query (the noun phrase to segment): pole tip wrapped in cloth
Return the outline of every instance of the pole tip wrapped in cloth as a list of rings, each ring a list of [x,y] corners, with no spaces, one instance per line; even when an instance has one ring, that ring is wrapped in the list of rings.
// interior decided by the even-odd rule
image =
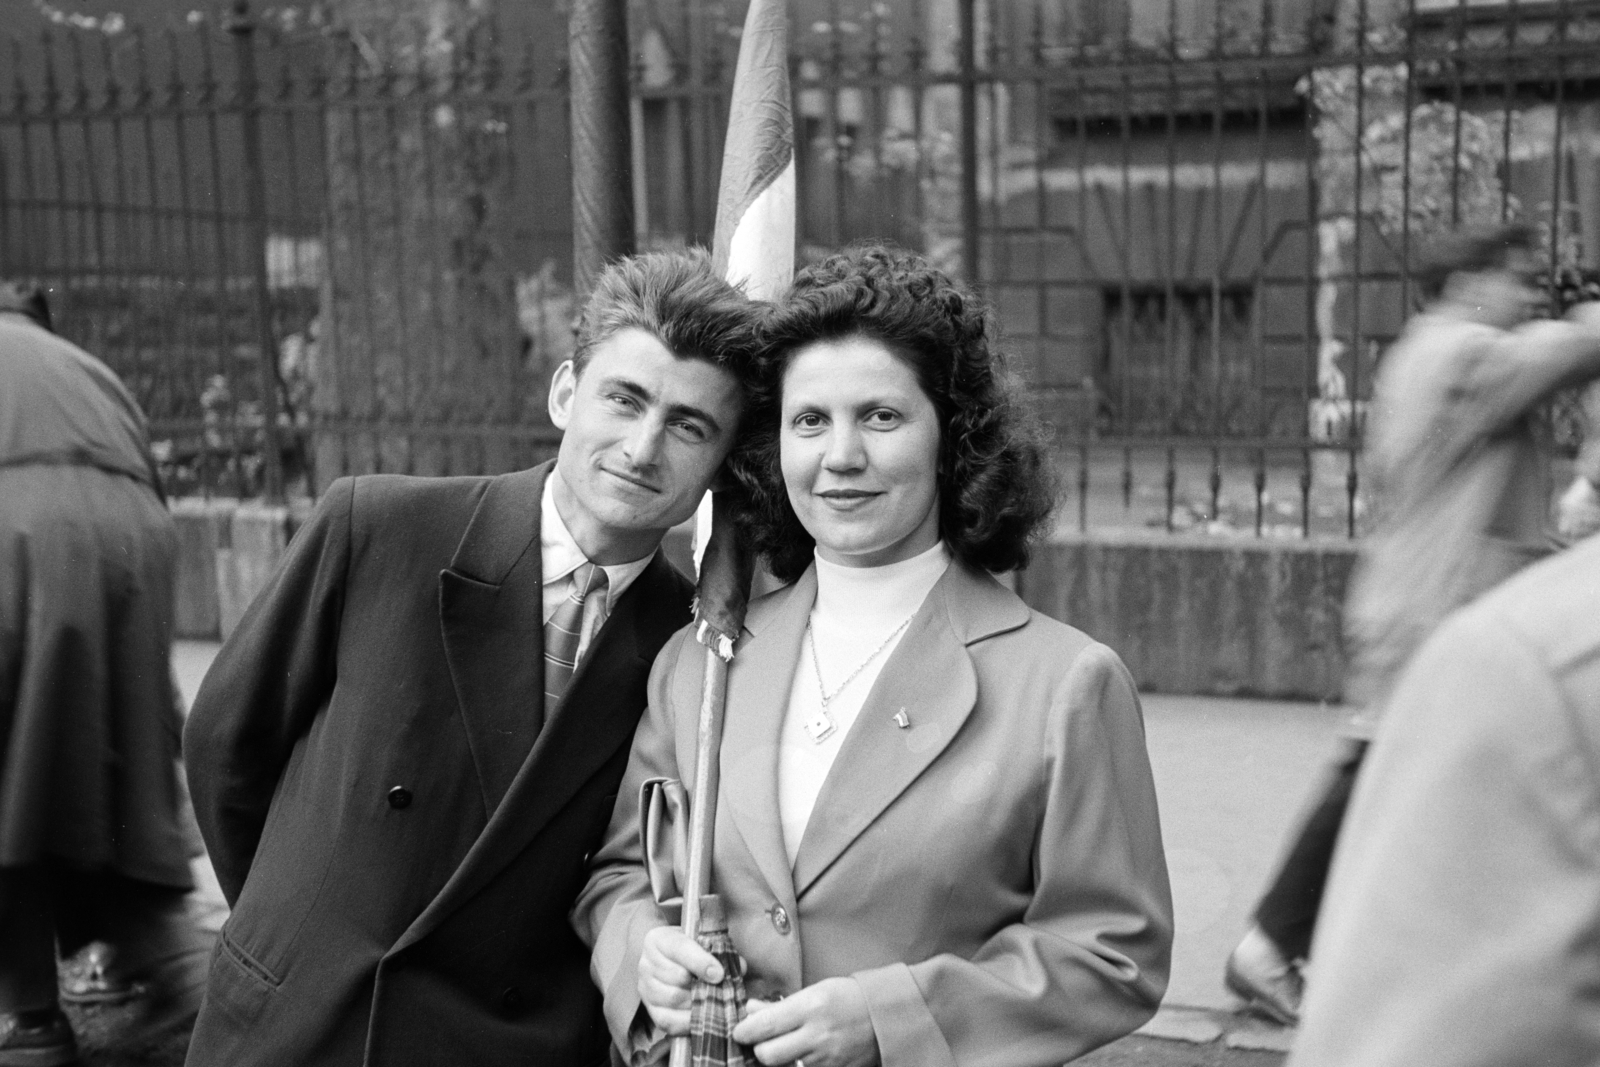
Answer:
[[[726,493],[714,493],[712,497],[713,518],[700,569],[695,601],[696,635],[700,642],[717,653],[724,662],[732,661],[734,645],[741,631],[749,597],[753,567],[752,555],[736,527]]]

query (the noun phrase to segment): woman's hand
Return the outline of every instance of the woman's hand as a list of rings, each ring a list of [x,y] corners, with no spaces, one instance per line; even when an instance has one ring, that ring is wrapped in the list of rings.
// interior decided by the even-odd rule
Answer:
[[[752,1001],[750,1014],[733,1031],[734,1040],[753,1047],[758,1060],[769,1067],[803,1061],[805,1067],[874,1067],[882,1060],[863,991],[854,977],[825,979],[773,1004]]]
[[[692,983],[696,977],[713,984],[723,979],[723,967],[690,936],[677,927],[663,926],[650,930],[645,936],[638,971],[637,991],[643,1004],[657,1025],[669,1035],[678,1036],[688,1033],[690,1016]]]

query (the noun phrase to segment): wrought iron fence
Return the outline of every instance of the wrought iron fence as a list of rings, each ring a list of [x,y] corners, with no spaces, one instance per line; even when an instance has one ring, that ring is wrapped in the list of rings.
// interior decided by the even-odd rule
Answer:
[[[793,64],[803,257],[859,239],[892,238],[976,279],[994,301],[1012,359],[1056,430],[1071,496],[1064,523],[1354,534],[1364,509],[1359,432],[1378,356],[1422,297],[1411,267],[1418,240],[1457,223],[1520,217],[1543,227],[1552,287],[1576,285],[1600,263],[1600,4],[1591,0],[932,0],[793,0]],[[12,45],[16,78],[0,91],[0,273],[45,279],[59,296],[65,329],[123,373],[149,410],[174,488],[256,493],[280,466],[292,488],[353,471],[465,472],[509,469],[549,453],[555,438],[543,415],[545,381],[571,345],[570,222],[561,32],[553,6],[544,27],[461,14],[455,23],[339,20],[205,23],[178,33],[64,31]],[[635,18],[635,208],[642,245],[708,241],[740,12],[739,0],[684,0]]]

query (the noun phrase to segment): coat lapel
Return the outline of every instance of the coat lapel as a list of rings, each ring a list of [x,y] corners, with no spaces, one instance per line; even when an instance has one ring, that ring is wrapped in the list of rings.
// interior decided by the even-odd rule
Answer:
[[[822,786],[795,860],[793,879],[796,896],[800,898],[839,857],[951,744],[974,709],[978,694],[976,674],[966,645],[987,636],[1024,625],[1028,616],[1027,606],[989,577],[953,563],[925,601],[877,679]],[[897,725],[893,716],[903,710],[910,722],[908,729]]]
[[[551,464],[490,480],[449,567],[440,574],[439,604],[443,643],[470,750],[482,792],[486,817],[496,810],[533,744],[533,701],[543,693],[542,562],[540,548],[540,503]]]
[[[728,682],[727,713],[720,759],[721,782],[720,809],[728,811],[746,846],[779,902],[793,910],[794,885],[782,836],[777,790],[779,739],[808,618],[816,596],[815,569],[809,569],[792,587],[774,594],[767,610],[753,606],[744,643],[738,648]],[[688,753],[694,752],[694,716],[688,716]]]
[[[544,828],[575,794],[631,738],[643,708],[642,694],[654,654],[673,631],[689,621],[688,602],[666,559],[659,554],[630,587],[595,638],[563,698],[518,769],[485,828],[449,881],[394,947],[395,951],[425,936],[447,914],[478,892]]]

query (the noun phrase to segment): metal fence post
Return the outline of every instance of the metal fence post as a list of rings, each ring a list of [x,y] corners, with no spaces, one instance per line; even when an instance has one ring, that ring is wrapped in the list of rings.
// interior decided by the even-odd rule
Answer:
[[[285,499],[280,441],[277,348],[273,331],[267,246],[268,231],[263,154],[261,145],[259,92],[253,43],[254,23],[247,0],[235,0],[228,27],[235,44],[238,105],[240,114],[248,251],[259,354],[260,398],[262,425],[263,495],[268,503],[281,504]]]
[[[978,180],[976,31],[975,0],[958,0],[958,12],[960,95],[960,206],[962,218],[963,251],[962,262],[965,279],[969,285],[978,283],[980,269],[979,242],[980,238]]]

